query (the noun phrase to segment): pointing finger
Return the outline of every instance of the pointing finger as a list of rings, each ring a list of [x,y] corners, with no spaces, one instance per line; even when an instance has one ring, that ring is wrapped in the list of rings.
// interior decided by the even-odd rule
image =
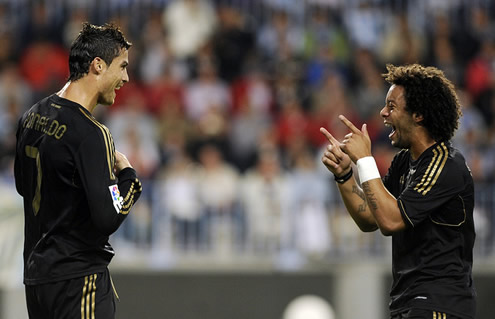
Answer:
[[[360,130],[351,122],[344,116],[343,115],[339,115],[339,119],[353,132],[356,133],[360,133]]]
[[[329,131],[322,127],[321,126],[320,131],[327,139],[332,145],[338,145],[339,143],[339,141],[333,137],[333,136]]]

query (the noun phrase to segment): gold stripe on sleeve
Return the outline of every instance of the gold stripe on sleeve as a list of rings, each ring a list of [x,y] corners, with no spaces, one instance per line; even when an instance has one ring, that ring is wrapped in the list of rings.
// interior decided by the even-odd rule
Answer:
[[[125,197],[123,203],[120,213],[124,215],[127,215],[134,204],[135,202],[135,194],[142,191],[142,186],[141,182],[137,179],[135,179]],[[137,188],[136,186],[137,183]]]
[[[427,176],[428,176],[433,165],[436,160],[438,154],[434,149],[433,151],[434,155],[425,173],[422,178],[421,182],[415,186],[414,190],[418,190],[421,186],[422,187],[426,180]]]
[[[443,153],[440,148],[439,150],[438,147],[436,151],[434,148],[433,153],[438,156],[436,156],[436,160],[433,162],[432,160],[432,164],[433,164],[429,173],[426,179],[426,181],[422,186],[418,188],[418,192],[421,193],[423,192],[425,188],[429,185],[433,177],[438,166],[441,161],[443,154]]]
[[[87,114],[82,110],[80,110],[83,115],[85,116],[97,126],[101,131],[103,135],[106,149],[108,169],[109,169],[109,176],[111,180],[115,180],[116,178],[113,171],[115,155],[114,145],[113,143],[113,139],[107,127],[106,127]]]
[[[437,171],[434,179],[430,185],[429,184],[428,188],[421,194],[426,195],[427,192],[428,193],[435,184],[438,179],[438,178],[442,171],[448,158],[448,150],[444,143],[441,143],[442,149],[443,147],[444,155],[441,164]]]
[[[430,184],[439,166],[443,159],[445,154],[440,146],[435,147],[438,150],[433,150],[433,153],[436,155],[430,164],[430,165],[434,162],[432,169],[430,170],[426,179],[426,183],[425,183],[420,187],[416,186],[415,188],[420,194],[424,192],[427,187],[429,187]],[[425,195],[426,193],[422,194]]]
[[[132,194],[133,196],[135,184],[134,181],[131,185],[130,189],[129,189],[125,198],[124,197],[124,202],[127,202],[129,199]]]

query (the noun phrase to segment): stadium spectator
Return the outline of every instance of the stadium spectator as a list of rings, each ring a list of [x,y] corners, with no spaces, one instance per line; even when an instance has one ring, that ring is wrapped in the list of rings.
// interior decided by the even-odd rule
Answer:
[[[165,28],[170,47],[174,56],[182,60],[186,60],[194,56],[199,49],[209,41],[217,25],[217,18],[214,8],[208,0],[175,0],[168,4],[163,13],[163,24]]]
[[[239,209],[238,196],[240,176],[237,170],[225,160],[224,155],[219,147],[214,143],[207,142],[200,147],[198,152],[199,162],[199,166],[197,174],[199,187],[198,192],[203,211],[201,214],[205,219],[204,227],[205,231],[205,238],[203,243],[209,246],[214,253],[225,254],[229,255],[229,252],[237,251],[238,245],[242,244],[243,231],[243,218]]]
[[[268,256],[274,251],[278,251],[288,245],[289,232],[285,232],[286,240],[283,241],[283,232],[288,229],[289,213],[289,181],[287,175],[281,166],[279,155],[274,149],[261,149],[258,154],[256,165],[250,169],[242,176],[241,183],[240,200],[245,214],[246,222],[246,239],[248,251],[252,251],[255,255],[263,255]]]
[[[214,54],[218,63],[218,73],[220,78],[229,83],[234,81],[245,71],[246,63],[254,55],[255,41],[255,34],[248,27],[244,17],[238,10],[231,6],[226,5],[222,5],[217,9],[219,25],[211,40]]]

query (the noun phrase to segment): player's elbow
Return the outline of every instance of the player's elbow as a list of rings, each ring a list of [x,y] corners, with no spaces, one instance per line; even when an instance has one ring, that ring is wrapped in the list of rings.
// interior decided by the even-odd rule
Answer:
[[[123,220],[123,215],[120,219],[118,214],[115,214],[115,216],[103,214],[99,214],[97,218],[93,219],[95,225],[99,232],[100,233],[105,236],[109,236],[111,235],[118,230],[119,227]]]
[[[361,216],[358,214],[350,214],[355,223],[362,232],[372,232],[377,230],[378,226],[375,219],[374,218],[371,214],[369,214],[365,216]]]
[[[392,235],[394,232],[387,228],[380,228],[380,233],[381,231],[382,235],[389,237],[387,236],[392,236]]]
[[[379,228],[381,232],[384,236],[390,236],[397,232],[401,231],[405,228],[405,224],[401,221],[397,222],[385,222],[380,224],[379,227]]]
[[[113,225],[113,224],[111,225],[101,225],[97,226],[98,229],[101,234],[105,236],[109,236],[111,235],[119,228],[118,225]]]
[[[362,232],[373,232],[377,230],[378,228],[378,226],[376,224],[372,223],[357,223],[357,225]]]

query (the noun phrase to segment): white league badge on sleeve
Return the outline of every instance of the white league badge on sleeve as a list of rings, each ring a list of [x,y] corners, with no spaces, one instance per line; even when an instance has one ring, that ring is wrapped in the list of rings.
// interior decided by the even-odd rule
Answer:
[[[120,194],[120,192],[118,187],[119,186],[115,184],[110,186],[109,187],[113,203],[113,205],[117,213],[120,213],[123,203],[123,198]]]

